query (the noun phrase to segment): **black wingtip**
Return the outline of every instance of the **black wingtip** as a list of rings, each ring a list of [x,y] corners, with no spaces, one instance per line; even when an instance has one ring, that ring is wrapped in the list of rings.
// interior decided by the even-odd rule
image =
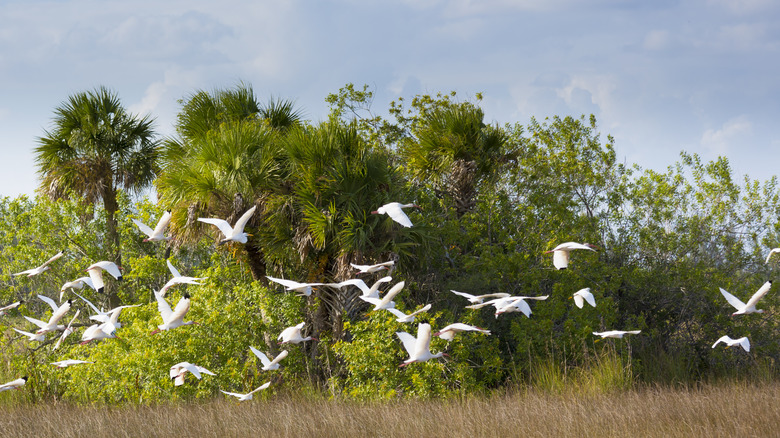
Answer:
[[[190,294],[188,292],[184,292],[183,297],[183,298],[188,299],[190,299]]]
[[[123,280],[123,276],[121,274],[117,279],[118,281],[122,281]]]
[[[103,293],[104,291],[104,287],[101,287],[97,289],[98,294],[99,293]]]
[[[26,375],[21,378],[26,382],[28,379],[28,375],[27,377]]]

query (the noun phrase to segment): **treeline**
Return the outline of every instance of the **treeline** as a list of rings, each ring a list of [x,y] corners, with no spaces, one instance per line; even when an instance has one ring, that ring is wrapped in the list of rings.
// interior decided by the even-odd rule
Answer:
[[[774,379],[780,354],[774,290],[760,304],[766,313],[731,317],[732,309],[718,290],[719,286],[745,300],[774,275],[775,262],[764,263],[767,251],[780,243],[777,180],[757,181],[735,177],[725,157],[708,163],[688,153],[662,173],[619,162],[611,137],[602,140],[594,117],[556,117],[503,126],[487,123],[477,97],[463,102],[454,94],[424,95],[391,103],[387,117],[377,115],[369,88],[349,85],[327,98],[332,110],[325,121],[307,121],[289,100],[259,101],[249,85],[195,93],[183,99],[173,138],[156,138],[151,118],[127,114],[115,94],[104,88],[75,95],[55,110],[53,128],[42,135],[36,153],[42,182],[38,197],[1,200],[2,302],[25,300],[19,311],[2,317],[2,376],[30,375],[26,393],[29,400],[64,399],[76,401],[139,402],[214,396],[219,388],[242,393],[272,380],[270,391],[318,391],[341,397],[382,398],[460,394],[521,385],[558,390],[569,388],[604,390],[626,388],[638,383],[691,383],[720,378]],[[75,335],[55,352],[52,342],[34,343],[10,330],[27,324],[18,314],[41,318],[46,306],[35,294],[56,298],[63,283],[82,276],[88,265],[100,260],[116,261],[123,267],[124,282],[109,281],[104,295],[86,288],[79,293],[104,306],[143,304],[122,312],[119,339],[79,346]],[[305,282],[338,282],[356,276],[350,263],[366,264],[395,260],[392,284],[405,280],[405,290],[395,298],[399,310],[412,311],[430,302],[433,308],[411,324],[398,322],[388,311],[370,312],[357,289],[317,288],[310,297],[300,297],[267,280],[267,275]],[[165,260],[170,259],[186,275],[208,278],[199,286],[176,287],[168,293],[172,302],[186,289],[192,297],[191,318],[201,324],[149,335],[161,322],[153,294],[169,279]],[[449,342],[434,337],[431,350],[448,352],[449,359],[397,367],[407,356],[394,332],[416,333],[417,322],[428,322],[436,329],[458,321],[489,329],[491,334],[465,334]],[[501,292],[524,296],[551,295],[546,301],[532,302],[532,317],[463,308],[469,302],[449,290],[478,294]],[[306,321],[306,331],[320,341],[293,346],[280,371],[262,372],[248,346],[275,354],[281,350],[275,340],[283,328]],[[219,245],[215,227],[196,221],[200,217],[220,217],[232,223],[253,205],[258,208],[246,227],[248,243]],[[175,389],[168,377],[168,367],[183,360],[199,364],[217,374]],[[555,271],[548,250],[565,241],[589,242],[601,248],[595,253],[574,253],[568,270]],[[165,209],[171,211],[170,242],[145,242],[132,218],[153,225]],[[417,203],[421,210],[409,212],[414,227],[407,228],[371,211],[390,201]],[[752,351],[710,348],[723,335],[750,337]],[[10,275],[38,265],[63,248],[66,254],[47,272],[30,278]],[[592,332],[612,329],[643,330],[631,339],[597,342]],[[598,306],[579,309],[567,297],[589,286]],[[85,359],[96,363],[57,371],[49,363],[62,358]],[[158,202],[138,197],[152,187]],[[85,308],[75,325],[89,326]]]

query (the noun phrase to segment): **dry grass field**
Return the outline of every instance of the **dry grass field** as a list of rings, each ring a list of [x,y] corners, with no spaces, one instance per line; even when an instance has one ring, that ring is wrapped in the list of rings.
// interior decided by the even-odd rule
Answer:
[[[238,403],[224,398],[207,402],[171,405],[132,407],[87,407],[59,404],[6,406],[0,409],[0,437],[227,437],[236,436],[301,437],[415,437],[563,437],[767,437],[780,435],[780,383],[769,383],[761,385],[707,385],[694,389],[642,389],[610,394],[583,396],[543,394],[528,392],[488,397],[470,397],[462,399],[366,403],[281,397]]]

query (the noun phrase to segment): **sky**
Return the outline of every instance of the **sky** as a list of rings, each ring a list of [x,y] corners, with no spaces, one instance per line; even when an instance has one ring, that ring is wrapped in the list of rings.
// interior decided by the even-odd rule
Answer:
[[[180,101],[196,91],[229,88],[241,82],[252,85],[260,103],[273,98],[292,99],[308,121],[324,120],[328,110],[325,98],[348,83],[367,84],[375,92],[374,111],[384,115],[390,101],[419,94],[456,91],[460,99],[470,100],[480,92],[487,123],[526,123],[536,117],[595,115],[603,139],[612,134],[620,161],[660,171],[677,162],[681,151],[699,154],[705,161],[727,156],[736,175],[765,180],[777,174],[780,149],[780,2],[769,0],[543,0],[401,0],[221,1],[0,0],[0,154],[0,196],[32,195],[38,184],[33,150],[38,140],[51,126],[55,108],[73,94],[105,86],[115,91],[131,113],[154,116],[160,136],[172,135]]]

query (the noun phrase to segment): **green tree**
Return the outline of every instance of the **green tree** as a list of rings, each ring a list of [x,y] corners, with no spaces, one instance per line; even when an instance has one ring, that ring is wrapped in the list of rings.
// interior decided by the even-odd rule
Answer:
[[[35,157],[41,181],[38,191],[54,199],[76,196],[92,204],[102,201],[107,218],[106,257],[121,264],[121,257],[116,215],[119,208],[117,194],[120,189],[138,193],[149,187],[157,173],[157,142],[152,119],[148,116],[141,117],[131,114],[123,107],[117,94],[103,86],[94,90],[75,94],[55,109],[54,126],[38,139],[38,145],[35,149]]]

